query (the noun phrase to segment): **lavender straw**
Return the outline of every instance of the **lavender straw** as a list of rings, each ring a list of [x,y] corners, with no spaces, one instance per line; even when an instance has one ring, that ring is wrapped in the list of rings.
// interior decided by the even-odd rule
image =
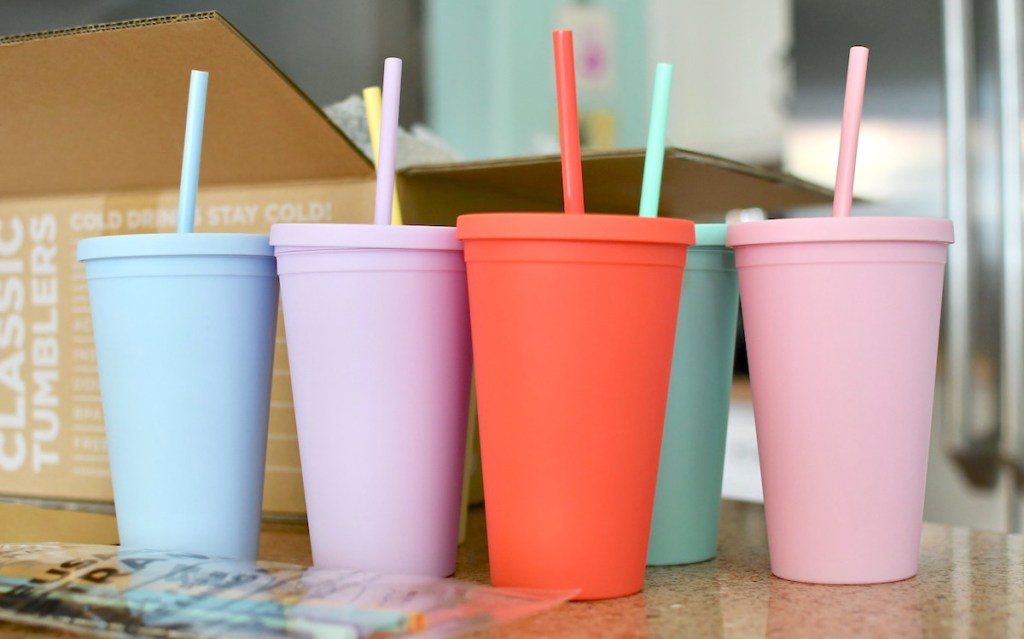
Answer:
[[[380,130],[379,155],[377,165],[376,193],[374,215],[374,223],[378,225],[390,225],[392,214],[392,200],[394,191],[397,148],[397,135],[402,63],[401,59],[392,57],[385,60],[383,83],[382,112]]]

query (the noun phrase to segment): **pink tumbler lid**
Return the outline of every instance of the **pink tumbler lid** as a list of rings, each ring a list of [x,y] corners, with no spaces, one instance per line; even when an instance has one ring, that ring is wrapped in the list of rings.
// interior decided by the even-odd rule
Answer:
[[[949,243],[954,241],[953,225],[950,220],[941,218],[899,217],[814,217],[767,220],[729,224],[727,233],[726,244],[731,247],[748,245],[815,242],[864,241],[915,241]]]

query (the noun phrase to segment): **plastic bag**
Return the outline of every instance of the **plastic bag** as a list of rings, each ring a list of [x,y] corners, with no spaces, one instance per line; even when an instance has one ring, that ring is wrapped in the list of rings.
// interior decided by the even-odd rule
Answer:
[[[141,636],[175,638],[240,638],[319,637],[344,638],[414,636],[436,638],[452,636],[544,610],[567,600],[574,592],[526,591],[483,587],[453,580],[385,575],[354,571],[318,569],[276,562],[248,562],[210,558],[197,555],[91,545],[35,544],[31,545],[0,545],[0,620],[89,632],[110,637]]]

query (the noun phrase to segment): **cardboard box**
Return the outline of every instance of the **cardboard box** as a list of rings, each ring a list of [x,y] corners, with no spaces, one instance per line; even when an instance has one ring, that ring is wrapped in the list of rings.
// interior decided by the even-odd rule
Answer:
[[[0,39],[0,242],[0,495],[63,501],[110,502],[111,493],[86,281],[74,254],[77,240],[91,235],[174,231],[189,73],[193,67],[211,72],[196,226],[198,232],[266,232],[273,222],[370,222],[372,215],[374,169],[323,113],[219,14],[206,13],[121,23]],[[452,224],[460,213],[493,210],[559,210],[561,202],[560,170],[557,156],[412,168],[399,174],[399,191],[407,224]],[[728,209],[754,207],[777,209],[827,201],[830,192],[794,178],[673,148],[668,152],[661,209],[666,215],[712,219]],[[285,346],[280,336],[274,376],[264,509],[276,513],[302,513],[303,501]],[[587,156],[584,166],[588,210],[631,213],[637,209],[643,160],[640,150]]]

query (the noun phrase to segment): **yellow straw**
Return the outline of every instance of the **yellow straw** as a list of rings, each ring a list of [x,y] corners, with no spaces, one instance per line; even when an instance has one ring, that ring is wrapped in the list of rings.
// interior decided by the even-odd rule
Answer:
[[[364,88],[363,93],[369,133],[373,154],[374,165],[378,164],[379,146],[382,106],[382,93],[380,87],[375,86]],[[396,186],[392,202],[392,225],[402,225],[402,216]]]

